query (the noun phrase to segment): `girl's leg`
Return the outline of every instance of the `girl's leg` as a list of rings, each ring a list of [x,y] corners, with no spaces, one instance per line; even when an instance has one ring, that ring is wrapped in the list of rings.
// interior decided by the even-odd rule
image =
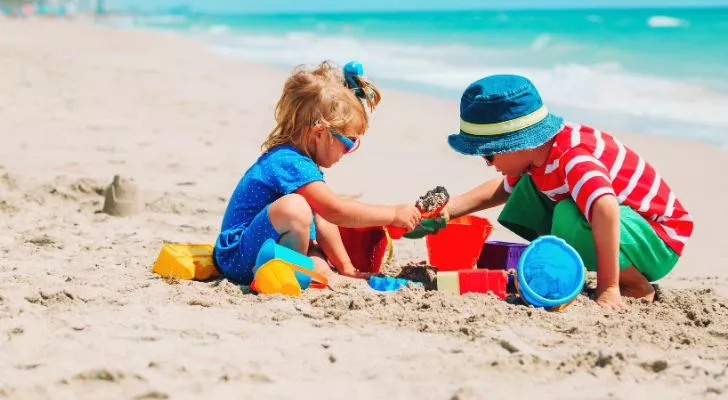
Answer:
[[[309,248],[308,256],[313,260],[314,264],[314,270],[319,273],[329,278],[334,274],[330,266],[329,267],[328,259],[323,250],[315,241],[311,241]]]
[[[269,206],[268,213],[271,225],[279,235],[278,243],[298,252],[304,254],[308,254],[310,237],[310,231],[312,220],[312,211],[305,198],[297,194],[292,194],[281,197]]]
[[[253,271],[257,256],[264,242],[268,239],[272,239],[283,245],[303,254],[307,254],[309,246],[309,230],[311,226],[312,216],[311,210],[304,198],[300,195],[292,194],[280,198],[262,210],[245,229],[238,229],[222,232],[218,237],[214,252],[216,262],[224,276],[236,282],[249,285],[253,279]]]
[[[346,267],[356,267],[351,265],[351,260],[344,245],[338,226],[328,221],[319,215],[314,216],[317,232],[317,244],[327,260],[340,272]]]

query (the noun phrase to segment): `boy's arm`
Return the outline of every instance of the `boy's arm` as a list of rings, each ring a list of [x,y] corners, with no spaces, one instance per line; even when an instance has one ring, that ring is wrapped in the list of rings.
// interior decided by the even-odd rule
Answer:
[[[451,198],[439,217],[422,220],[416,228],[403,236],[412,239],[418,239],[430,234],[435,234],[441,229],[445,228],[447,222],[451,219],[500,205],[506,202],[509,194],[504,185],[504,178],[498,178],[486,182],[476,187],[465,193]]]
[[[504,187],[504,178],[500,177],[486,182],[476,187],[465,193],[451,198],[446,207],[446,212],[449,219],[455,218],[483,210],[498,206],[505,203],[509,194]]]
[[[591,226],[596,255],[597,281],[597,294],[596,302],[604,308],[617,310],[624,307],[619,287],[619,267],[620,217],[618,200],[613,188],[610,173],[601,161],[584,149],[574,148],[563,154],[559,161],[560,172],[564,178],[572,198]]]
[[[619,287],[619,246],[620,236],[619,205],[615,196],[611,195],[603,195],[594,202],[591,211],[592,228],[597,260],[597,279],[596,302],[601,306],[608,309],[618,310],[624,308]]]

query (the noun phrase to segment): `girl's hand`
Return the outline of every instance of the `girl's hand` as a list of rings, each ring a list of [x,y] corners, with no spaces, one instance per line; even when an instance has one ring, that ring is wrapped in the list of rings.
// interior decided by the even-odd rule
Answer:
[[[392,225],[399,227],[407,228],[408,231],[412,231],[420,222],[421,218],[420,212],[415,206],[406,204],[395,206],[395,216]]]
[[[369,279],[369,278],[372,274],[367,272],[363,272],[356,269],[355,267],[351,266],[346,266],[348,267],[344,267],[339,271],[340,275],[352,278],[361,279]]]

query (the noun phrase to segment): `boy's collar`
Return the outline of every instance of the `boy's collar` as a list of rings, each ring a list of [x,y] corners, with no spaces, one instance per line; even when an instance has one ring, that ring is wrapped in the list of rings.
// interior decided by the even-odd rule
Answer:
[[[546,143],[548,146],[548,152],[542,164],[538,166],[534,165],[533,162],[529,166],[526,171],[526,173],[531,174],[535,174],[539,175],[545,173],[546,166],[547,166],[552,158],[552,154],[557,147],[557,140],[558,134],[555,136]]]

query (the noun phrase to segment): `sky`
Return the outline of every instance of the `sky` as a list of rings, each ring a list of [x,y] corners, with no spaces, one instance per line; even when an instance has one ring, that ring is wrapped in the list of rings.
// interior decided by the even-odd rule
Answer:
[[[104,0],[109,4],[124,9],[132,7],[142,10],[150,10],[181,6],[189,6],[196,10],[212,12],[278,12],[360,11],[365,11],[425,9],[431,10],[438,9],[531,8],[582,8],[605,7],[664,7],[687,6],[728,6],[728,0],[512,0],[505,2],[501,0],[350,0],[163,0]]]

